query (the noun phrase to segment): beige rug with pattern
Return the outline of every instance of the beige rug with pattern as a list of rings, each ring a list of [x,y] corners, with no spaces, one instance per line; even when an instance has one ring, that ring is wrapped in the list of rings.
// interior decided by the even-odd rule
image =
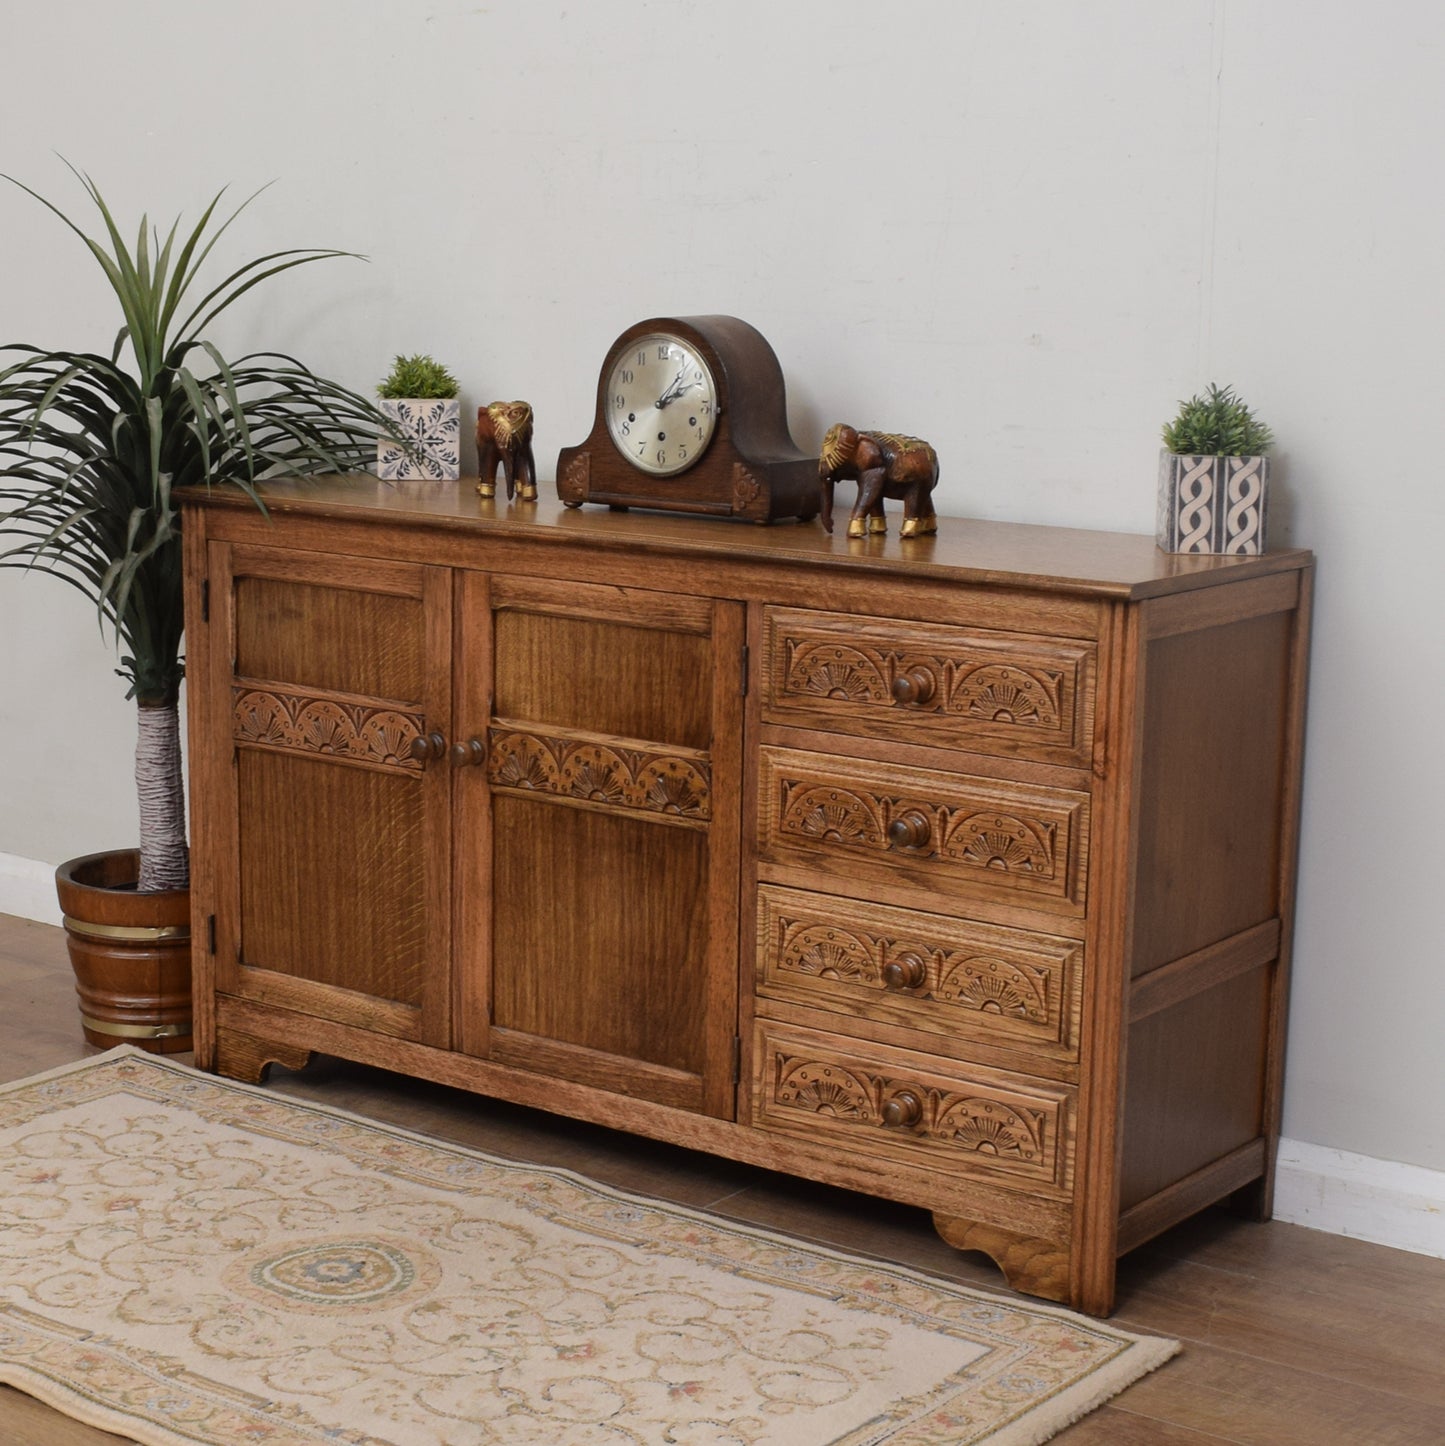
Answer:
[[[1008,1300],[605,1188],[565,1172],[519,1165],[220,1079],[127,1047],[0,1091],[0,1378],[76,1418],[152,1446],[247,1443],[269,1446],[652,1446],[924,1446],[1040,1443],[1174,1354],[1176,1342],[1142,1338],[1051,1308]]]

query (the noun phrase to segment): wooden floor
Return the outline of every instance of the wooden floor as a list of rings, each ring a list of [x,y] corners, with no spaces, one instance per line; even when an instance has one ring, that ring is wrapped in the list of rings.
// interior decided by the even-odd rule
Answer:
[[[1258,1225],[1210,1212],[1144,1247],[1122,1262],[1117,1324],[1183,1339],[1183,1354],[1056,1438],[1064,1446],[1202,1446],[1223,1442],[1273,1446],[1445,1446],[1445,1262],[1278,1223]],[[1001,1279],[984,1257],[959,1255],[940,1241],[924,1213],[333,1060],[321,1059],[300,1074],[273,1068],[268,1086],[516,1159],[569,1167],[599,1181],[859,1252],[877,1255],[987,1289],[1003,1291]],[[83,1042],[60,930],[0,915],[0,1080],[16,1079],[96,1053]],[[15,1391],[0,1386],[0,1446],[113,1446],[120,1438],[68,1420]]]

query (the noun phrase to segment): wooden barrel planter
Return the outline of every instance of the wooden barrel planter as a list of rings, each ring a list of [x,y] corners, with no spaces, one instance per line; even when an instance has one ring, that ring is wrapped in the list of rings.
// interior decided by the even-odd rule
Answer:
[[[189,890],[137,893],[139,858],[137,850],[118,850],[72,859],[57,868],[56,883],[79,1000],[83,1033],[89,1042],[109,1049],[125,1042],[158,1054],[192,1049],[192,1017]]]

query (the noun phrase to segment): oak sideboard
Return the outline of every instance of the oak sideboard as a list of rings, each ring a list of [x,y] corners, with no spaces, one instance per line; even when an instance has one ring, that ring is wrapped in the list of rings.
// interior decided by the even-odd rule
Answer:
[[[1146,537],[942,518],[937,537],[845,539],[805,523],[772,526],[479,499],[468,482],[390,487],[361,476],[267,487],[265,516],[240,494],[191,495],[185,504],[197,1061],[248,1081],[320,1051],[926,1208],[946,1241],[993,1256],[1015,1288],[1101,1315],[1112,1309],[1117,1256],[1214,1201],[1269,1215],[1281,1092],[1313,559],[1299,550],[1242,558],[1166,556]]]

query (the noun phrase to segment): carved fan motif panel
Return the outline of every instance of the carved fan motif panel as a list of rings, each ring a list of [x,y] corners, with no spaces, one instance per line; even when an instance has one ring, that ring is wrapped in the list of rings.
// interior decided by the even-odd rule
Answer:
[[[760,996],[849,1014],[848,1027],[865,1034],[873,1019],[955,1040],[978,1040],[1002,1048],[1027,1049],[1032,1060],[1053,1059],[1062,1067],[1078,1057],[1078,1021],[1084,949],[1080,941],[844,898],[764,885],[759,890],[757,933],[757,977]]]
[[[1095,648],[1091,642],[995,633],[932,624],[773,608],[766,611],[764,716],[768,721],[1060,763],[1085,764],[1091,755]]]
[[[1069,1088],[999,1073],[949,1076],[928,1068],[934,1061],[913,1061],[904,1052],[871,1049],[867,1057],[850,1055],[829,1038],[760,1021],[757,1048],[762,1063],[755,1113],[762,1128],[826,1138],[908,1163],[942,1165],[968,1175],[1011,1178],[1037,1186],[1067,1188],[1071,1172],[1068,1137],[1073,1094]]]
[[[759,773],[759,833],[762,858],[770,862],[799,864],[847,879],[861,869],[894,880],[900,867],[932,889],[993,893],[1002,899],[1026,896],[1079,911],[1083,904],[1088,825],[1088,796],[1081,792],[951,774],[784,749],[763,748]]]

